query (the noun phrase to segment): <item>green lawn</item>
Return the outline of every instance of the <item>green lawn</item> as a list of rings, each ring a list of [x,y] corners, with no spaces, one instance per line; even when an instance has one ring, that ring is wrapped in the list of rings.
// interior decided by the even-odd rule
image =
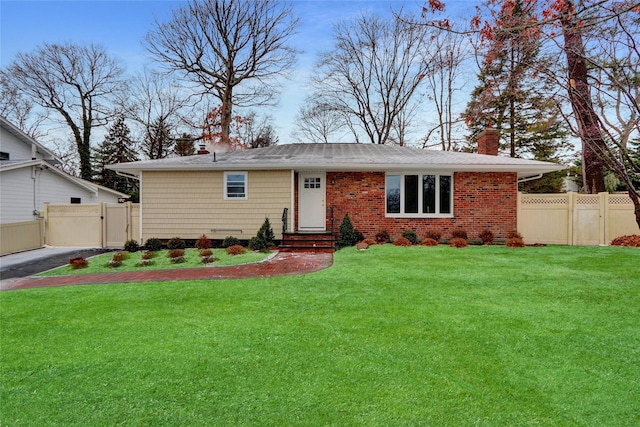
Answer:
[[[66,287],[0,292],[1,315],[0,424],[10,426],[99,426],[103,425],[222,426],[250,425],[269,426],[635,426],[640,424],[640,251],[636,248],[604,247],[543,247],[539,248],[471,247],[457,250],[446,246],[399,248],[388,245],[358,252],[350,248],[336,253],[334,267],[314,274],[266,279],[153,283]]]
[[[89,264],[88,267],[80,269],[73,269],[71,266],[67,265],[38,274],[37,276],[53,276],[83,274],[101,273],[127,271],[137,271],[165,269],[187,268],[202,267],[203,265],[199,255],[199,250],[195,249],[186,249],[184,262],[173,264],[167,255],[168,251],[164,250],[157,252],[149,265],[141,266],[139,263],[144,253],[143,251],[132,253],[124,252],[129,256],[119,267],[113,267],[109,266],[109,262],[112,258],[115,252],[106,253],[88,259]],[[256,252],[248,250],[245,254],[239,255],[230,255],[226,253],[225,249],[212,249],[213,253],[217,260],[207,266],[226,266],[242,264],[261,261],[272,253],[267,252]]]

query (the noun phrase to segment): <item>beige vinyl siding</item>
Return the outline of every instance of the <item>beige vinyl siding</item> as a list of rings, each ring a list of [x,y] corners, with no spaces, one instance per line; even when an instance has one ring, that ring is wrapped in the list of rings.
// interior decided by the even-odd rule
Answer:
[[[291,172],[287,170],[278,171],[248,171],[247,200],[225,200],[223,192],[224,171],[143,171],[141,196],[142,222],[142,236],[144,241],[152,237],[167,239],[175,236],[187,239],[194,239],[204,234],[213,239],[222,239],[230,235],[242,239],[249,239],[255,235],[267,216],[270,220],[277,238],[281,238],[281,218],[284,207],[291,209]]]

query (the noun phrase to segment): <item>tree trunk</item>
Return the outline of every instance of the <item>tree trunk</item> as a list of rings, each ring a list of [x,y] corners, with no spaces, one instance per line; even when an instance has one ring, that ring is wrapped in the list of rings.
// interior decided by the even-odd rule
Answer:
[[[638,193],[631,190],[630,191],[629,189],[628,194],[631,199],[633,204],[634,204],[634,211],[636,222],[640,228],[640,198],[638,195]]]
[[[222,104],[220,121],[221,125],[221,134],[222,142],[226,143],[230,142],[230,137],[232,117],[233,111],[232,92],[232,88],[228,86],[224,88],[223,95],[223,100]]]
[[[564,50],[567,59],[569,83],[568,88],[569,97],[577,123],[577,127],[582,144],[583,178],[584,189],[588,193],[596,193],[605,191],[603,167],[604,163],[600,148],[605,146],[597,115],[593,106],[590,93],[590,87],[586,77],[588,71],[582,34],[582,30],[575,18],[573,2],[567,0],[567,9],[564,13],[561,20],[565,45]]]

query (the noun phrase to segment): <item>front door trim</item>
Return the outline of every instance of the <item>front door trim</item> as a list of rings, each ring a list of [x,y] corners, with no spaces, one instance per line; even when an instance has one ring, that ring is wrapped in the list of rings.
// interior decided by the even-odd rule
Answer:
[[[325,231],[326,227],[326,172],[315,171],[317,172],[300,172],[298,179],[298,230],[302,232],[307,231]]]

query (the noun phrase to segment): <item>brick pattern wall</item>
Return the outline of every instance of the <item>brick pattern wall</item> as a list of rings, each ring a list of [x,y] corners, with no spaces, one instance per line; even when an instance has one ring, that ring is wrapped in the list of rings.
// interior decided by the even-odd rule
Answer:
[[[515,173],[454,173],[454,218],[397,218],[385,217],[385,172],[328,172],[327,177],[327,206],[334,206],[335,226],[336,232],[346,213],[350,216],[355,227],[367,237],[374,237],[379,230],[386,230],[392,238],[399,237],[405,229],[415,230],[420,239],[424,238],[427,231],[433,230],[441,232],[443,238],[449,239],[452,230],[459,228],[465,229],[470,239],[476,239],[479,233],[485,229],[490,229],[497,238],[503,238],[517,227],[517,177]],[[327,230],[331,227],[329,216],[327,222]]]

